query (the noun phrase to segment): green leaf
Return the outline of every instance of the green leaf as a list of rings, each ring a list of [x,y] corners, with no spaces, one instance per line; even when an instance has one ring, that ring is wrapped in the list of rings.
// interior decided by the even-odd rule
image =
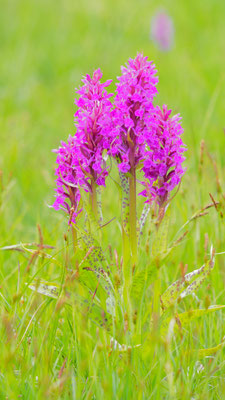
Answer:
[[[193,320],[208,314],[225,308],[225,305],[215,305],[205,309],[200,309],[190,310],[186,312],[179,314],[177,314],[171,318],[164,319],[161,325],[161,332],[163,335],[167,332],[169,324],[172,318],[174,318],[176,322],[174,328],[178,329],[182,329],[185,326],[189,325],[191,322]]]
[[[129,182],[128,177],[124,174],[120,172],[119,172],[121,187],[122,192],[121,195],[121,202],[122,208],[121,212],[122,216],[122,223],[124,231],[128,236],[129,232]]]
[[[206,309],[200,309],[190,310],[186,312],[177,315],[177,316],[182,326],[187,325],[194,319],[201,317],[204,315],[211,313],[215,311],[221,310],[221,309],[225,308],[225,305],[213,305]]]
[[[98,212],[99,218],[99,222],[102,222],[103,220],[102,205],[102,200],[101,202],[102,194],[102,190],[100,186],[98,186],[96,190],[97,192],[97,202]]]
[[[156,266],[148,266],[143,270],[136,273],[133,278],[131,286],[131,297],[135,299],[135,300],[139,300],[141,297],[143,293],[144,289],[148,287],[150,283],[152,283],[156,280],[158,270],[157,270]]]
[[[87,299],[75,293],[69,294],[71,293],[66,293],[65,299],[66,299],[65,303],[71,306],[77,304],[79,305],[78,310],[83,314],[89,318],[96,324],[101,327],[104,327],[107,331],[112,333],[112,316],[102,308],[98,305],[94,303],[92,298]],[[60,295],[62,294],[61,289],[59,284],[55,283],[50,283],[46,281],[42,280],[35,279],[32,283],[28,284],[28,287],[32,290],[43,295],[50,297],[54,299],[60,299]]]
[[[193,357],[193,356],[199,359],[199,358],[203,358],[208,356],[212,356],[214,355],[220,350],[224,347],[225,343],[225,342],[223,342],[218,345],[214,347],[205,349],[201,349],[197,350],[198,349],[189,350],[186,352],[185,353],[186,356],[190,356]]]
[[[81,230],[81,229],[76,228],[80,234],[79,243],[83,251],[84,251],[81,263],[79,265],[79,269],[80,277],[85,284],[85,279],[82,279],[82,275],[86,277],[88,273],[91,276],[95,275],[102,288],[103,288],[108,296],[114,292],[114,288],[112,282],[110,278],[110,271],[109,264],[98,241],[91,234]]]
[[[13,307],[8,303],[8,302],[1,292],[0,293],[0,299],[2,299],[4,304],[4,305],[8,311]]]
[[[143,229],[145,224],[150,210],[150,206],[147,204],[145,204],[140,218],[139,221],[139,236],[138,241],[140,245],[140,239],[143,232]]]
[[[152,243],[151,254],[154,260],[155,259],[160,258],[160,259],[166,256],[167,254],[168,240],[168,236],[170,217],[170,208],[168,208],[160,224],[156,229],[153,241]]]
[[[43,280],[35,279],[32,283],[28,284],[28,287],[32,290],[40,294],[56,299],[59,297],[61,289],[59,284],[51,283],[48,282]]]
[[[141,344],[137,344],[132,346],[128,346],[124,344],[121,345],[117,340],[112,337],[110,343],[111,347],[113,351],[117,351],[121,353],[141,347]]]
[[[10,250],[15,251],[24,252],[24,249],[20,247],[22,247],[21,243],[18,244],[6,246],[0,248],[1,251],[7,251],[9,250],[12,251]],[[30,245],[32,245],[31,243]]]
[[[91,231],[92,235],[98,236],[97,235],[99,231],[99,224],[92,210],[89,202],[87,201],[86,194],[85,192],[81,191],[81,195],[82,203],[86,213],[86,222],[88,222],[88,231]],[[74,228],[77,229],[77,224],[76,225],[75,223]]]
[[[214,267],[214,257],[213,257],[200,268],[191,272],[187,274],[182,278],[181,278],[168,287],[167,289],[161,297],[161,302],[163,310],[169,307],[174,304],[177,300],[185,297],[190,294],[194,293],[198,289]]]

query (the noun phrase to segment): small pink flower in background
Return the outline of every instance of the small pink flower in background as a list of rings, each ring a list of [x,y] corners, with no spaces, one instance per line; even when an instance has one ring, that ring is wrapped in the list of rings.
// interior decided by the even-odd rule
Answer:
[[[164,11],[158,11],[154,16],[152,19],[151,24],[151,32],[150,34],[151,38],[158,48],[162,51],[169,51],[173,45],[174,41],[174,26],[172,18]]]

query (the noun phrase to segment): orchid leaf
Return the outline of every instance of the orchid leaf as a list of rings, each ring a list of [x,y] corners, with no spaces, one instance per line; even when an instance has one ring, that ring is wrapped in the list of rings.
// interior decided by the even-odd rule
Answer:
[[[110,313],[106,311],[97,304],[95,304],[91,297],[89,300],[77,294],[72,294],[66,293],[65,300],[65,304],[72,306],[78,303],[79,307],[78,308],[81,313],[85,315],[89,318],[96,324],[101,327],[105,327],[107,331],[112,332],[112,317]],[[60,299],[64,300],[62,293],[60,289],[60,285],[56,283],[50,283],[46,281],[36,279],[32,283],[28,284],[28,287],[35,292],[52,298],[53,299]]]
[[[100,186],[98,186],[96,190],[97,192],[97,203],[99,218],[99,222],[102,222],[103,220],[102,205],[102,200],[101,202],[102,195],[102,191]]]
[[[86,214],[86,220],[88,223],[88,230],[91,231],[92,235],[93,235],[97,236],[99,229],[99,224],[91,208],[90,204],[87,200],[85,195],[81,190],[81,195],[82,203],[84,207]],[[77,229],[77,224],[73,226]]]
[[[83,230],[76,228],[80,234],[79,243],[83,252],[82,260],[79,266],[83,271],[85,270],[95,274],[100,284],[104,289],[108,295],[114,291],[113,285],[110,276],[110,271],[109,264],[98,241],[91,234],[86,232]]]
[[[139,245],[140,243],[140,239],[143,232],[143,229],[145,224],[150,210],[150,206],[147,204],[145,204],[139,221]]]
[[[35,279],[32,283],[28,284],[28,287],[32,290],[40,294],[56,299],[59,297],[61,289],[59,284],[55,283],[49,283],[49,282],[37,279]]]
[[[168,208],[161,222],[157,227],[156,225],[156,229],[154,237],[152,244],[151,253],[153,259],[164,258],[167,254],[168,240],[168,236],[170,217],[170,208]]]
[[[173,305],[177,300],[185,297],[188,295],[194,293],[198,289],[214,267],[214,258],[212,258],[207,262],[200,268],[195,270],[181,278],[168,287],[167,289],[161,297],[161,302],[163,310]]]
[[[201,349],[197,349],[189,350],[184,354],[187,356],[195,357],[199,359],[211,356],[213,356],[220,350],[225,346],[225,342],[224,341],[222,342],[216,346],[211,348]]]
[[[124,174],[120,172],[119,172],[121,187],[122,191],[121,196],[122,211],[121,209],[122,217],[122,223],[124,231],[128,236],[129,232],[129,186],[128,177]]]
[[[171,318],[168,318],[163,321],[161,325],[161,332],[163,335],[167,332],[169,324],[172,318],[174,318],[176,322],[174,328],[179,329],[181,329],[186,326],[190,324],[192,320],[196,319],[203,316],[211,313],[225,308],[225,305],[213,305],[208,308],[202,309],[198,309],[190,310],[186,312],[178,314],[177,314]]]
[[[144,290],[144,289],[148,287],[150,283],[153,283],[157,277],[157,273],[158,271],[156,267],[157,266],[150,266],[145,269],[136,273],[133,278],[131,288],[131,297],[137,300],[141,297]]]

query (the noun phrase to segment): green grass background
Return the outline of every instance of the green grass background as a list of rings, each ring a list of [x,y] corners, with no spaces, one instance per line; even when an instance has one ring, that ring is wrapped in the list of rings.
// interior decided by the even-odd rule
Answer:
[[[79,86],[82,75],[101,67],[105,79],[115,79],[120,73],[120,65],[141,51],[155,62],[158,72],[159,80],[157,101],[161,104],[166,103],[183,117],[184,134],[183,139],[188,148],[186,163],[187,170],[179,193],[173,203],[172,212],[171,237],[193,212],[210,202],[209,191],[218,201],[221,195],[217,190],[215,170],[209,158],[205,154],[202,174],[199,173],[200,143],[203,138],[208,150],[217,164],[221,185],[224,191],[225,151],[224,75],[225,55],[225,2],[221,0],[126,1],[116,0],[61,0],[57,1],[47,0],[0,0],[0,167],[4,189],[1,199],[0,220],[0,246],[37,240],[36,224],[40,223],[48,244],[62,246],[64,233],[68,227],[63,213],[57,213],[47,206],[53,202],[55,156],[52,150],[71,133],[75,132],[73,123],[75,88]],[[191,373],[182,376],[174,356],[171,361],[177,378],[177,395],[169,390],[163,377],[165,360],[163,355],[152,376],[150,365],[144,372],[138,363],[134,369],[126,367],[113,357],[102,365],[104,357],[93,361],[94,357],[85,363],[82,358],[91,351],[82,335],[82,327],[76,328],[81,348],[74,348],[74,338],[66,323],[58,327],[61,316],[57,314],[50,328],[49,319],[55,308],[51,304],[43,317],[41,330],[36,325],[31,328],[32,347],[23,350],[14,361],[9,358],[13,351],[4,339],[1,346],[7,373],[0,369],[1,378],[5,385],[1,395],[10,398],[44,398],[47,393],[54,398],[111,398],[115,399],[148,398],[222,399],[224,386],[223,379],[223,354],[214,362],[215,376],[209,371],[196,382]],[[189,271],[201,265],[204,257],[204,236],[206,232],[218,252],[225,252],[224,223],[213,208],[210,214],[193,225],[192,234],[169,261],[163,272],[165,286],[179,275],[179,262],[188,263]],[[162,54],[150,40],[150,20],[160,7],[165,9],[173,19],[175,28],[175,43],[171,51]],[[17,272],[18,254],[0,253],[1,284],[0,289],[10,304],[17,290],[18,281]],[[203,300],[208,293],[212,304],[224,303],[224,255],[219,255],[210,280],[210,289],[203,288],[201,293]],[[199,336],[200,347],[208,347],[218,344],[225,334],[223,315],[218,315],[206,320]],[[112,198],[113,189],[110,184],[106,191],[104,203],[106,220],[116,215],[119,219],[119,203]],[[61,390],[57,385],[57,374],[65,358],[69,359],[65,387]],[[119,247],[116,222],[107,229],[105,240]],[[27,293],[23,319],[25,328],[35,306]],[[34,368],[34,346],[44,346]],[[47,354],[43,337],[49,329],[48,347],[52,346],[51,355]],[[45,269],[44,274],[50,276],[57,273],[53,267]],[[76,371],[83,371],[81,383],[77,383]],[[74,314],[71,318],[74,327],[78,317]],[[88,376],[93,378],[92,384],[85,383]],[[132,377],[137,374],[135,384]],[[34,380],[39,376],[39,384]],[[19,371],[15,377],[14,369]],[[84,391],[85,384],[89,390]]]

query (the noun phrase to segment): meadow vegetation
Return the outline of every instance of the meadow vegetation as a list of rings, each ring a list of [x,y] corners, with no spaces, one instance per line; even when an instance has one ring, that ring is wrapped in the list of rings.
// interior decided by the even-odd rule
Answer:
[[[169,52],[161,52],[150,39],[150,21],[159,6],[157,1],[137,1],[101,0],[77,2],[70,0],[56,2],[50,1],[2,1],[0,17],[1,54],[0,73],[0,267],[0,336],[1,340],[0,399],[191,399],[200,400],[223,399],[225,391],[225,368],[223,347],[225,312],[220,306],[225,305],[224,287],[225,277],[225,239],[224,216],[225,211],[224,156],[225,141],[223,96],[225,87],[224,72],[224,27],[225,5],[224,1],[163,1],[162,5],[173,19],[175,30],[174,45]],[[54,200],[54,181],[55,155],[52,151],[70,134],[74,135],[75,90],[80,84],[81,77],[101,66],[105,79],[116,79],[123,64],[140,51],[156,64],[159,78],[158,104],[168,104],[175,113],[181,112],[184,131],[182,138],[187,147],[185,166],[187,169],[178,192],[171,203],[169,218],[165,219],[159,235],[155,229],[154,220],[149,216],[141,239],[139,263],[140,271],[146,271],[153,258],[152,243],[158,243],[160,269],[156,281],[144,275],[137,276],[133,286],[134,300],[132,304],[132,332],[125,327],[130,315],[123,314],[118,325],[96,324],[103,317],[100,308],[90,312],[84,301],[87,291],[79,282],[79,262],[86,259],[88,244],[74,253],[71,231],[65,214],[48,207]],[[103,252],[109,261],[115,286],[119,286],[122,260],[120,192],[114,181],[119,178],[115,164],[102,196],[103,227],[97,239],[101,241]],[[192,294],[175,302],[162,321],[160,311],[165,305],[160,299],[171,284],[180,279],[183,285],[184,275],[203,266],[210,272]],[[95,280],[86,272],[81,279],[94,289]],[[139,198],[138,212],[140,216],[144,199]],[[190,310],[199,310],[194,313],[178,316]],[[159,266],[154,258],[155,271]],[[103,290],[100,295],[105,302]],[[166,251],[176,244],[171,252]]]

